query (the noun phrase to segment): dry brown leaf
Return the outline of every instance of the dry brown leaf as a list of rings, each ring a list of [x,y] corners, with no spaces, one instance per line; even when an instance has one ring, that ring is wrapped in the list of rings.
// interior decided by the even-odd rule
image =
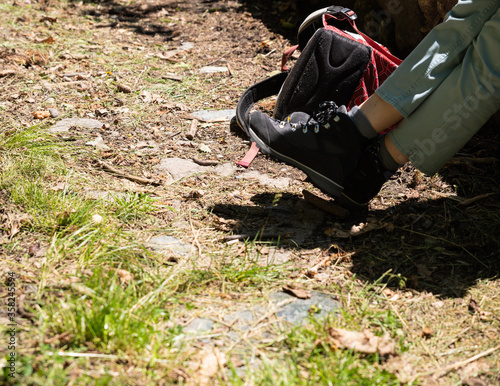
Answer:
[[[40,243],[38,242],[36,242],[29,247],[28,254],[32,256],[36,254],[40,249]]]
[[[52,24],[57,22],[57,17],[48,16],[44,16],[38,21],[42,23],[47,21],[48,22]]]
[[[142,100],[143,102],[147,104],[152,102],[153,101],[153,97],[152,97],[151,93],[145,90],[144,91],[143,90],[139,96]]]
[[[55,40],[52,36],[49,36],[49,37],[41,39],[37,39],[36,42],[39,43],[52,44],[56,42],[56,38]]]
[[[426,338],[430,338],[432,335],[432,331],[430,327],[429,326],[425,326],[422,330],[420,334],[420,337]]]
[[[156,54],[158,58],[163,60],[174,61],[176,61],[172,58],[181,52],[182,51],[174,50],[166,52]]]
[[[368,218],[367,222],[358,224],[359,225],[353,225],[349,231],[343,230],[340,224],[336,223],[333,228],[325,229],[325,234],[332,237],[346,238],[358,236],[374,230],[388,228],[390,229],[392,224],[383,222],[373,218]]]
[[[328,331],[335,345],[340,348],[352,349],[355,351],[368,354],[373,354],[377,353],[382,356],[396,355],[395,344],[388,334],[384,334],[381,338],[376,336],[371,332],[367,330],[361,332],[351,331],[337,328],[329,328]]]
[[[11,69],[5,69],[7,70],[0,71],[0,78],[16,75],[18,73],[15,70]]]
[[[227,361],[226,355],[222,353],[216,348],[206,348],[193,358],[190,366],[194,371],[194,373],[187,385],[207,386],[212,384],[211,380],[218,372],[219,368],[223,368]]]
[[[118,91],[126,93],[130,93],[132,92],[132,88],[130,86],[123,84],[118,84],[117,87]]]
[[[50,188],[49,189],[56,192],[61,191],[62,191],[66,190],[67,186],[66,187],[66,182],[62,181],[61,181],[57,183],[57,184]]]
[[[121,269],[117,269],[116,272],[122,283],[127,283],[132,280],[133,280],[134,276],[133,274],[128,271]]]
[[[311,296],[310,292],[304,289],[295,287],[291,285],[287,285],[282,288],[283,292],[290,294],[300,299],[309,299]]]
[[[46,111],[34,111],[32,114],[35,119],[40,119],[40,120],[51,117],[50,116],[50,112]]]

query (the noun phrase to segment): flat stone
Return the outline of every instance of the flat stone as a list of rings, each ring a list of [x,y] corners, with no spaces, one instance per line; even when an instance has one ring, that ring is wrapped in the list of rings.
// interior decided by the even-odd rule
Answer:
[[[225,121],[229,122],[236,114],[236,109],[226,109],[224,110],[202,110],[196,111],[190,114],[191,115],[201,121],[209,122],[212,121],[219,121],[217,122]]]
[[[228,72],[229,70],[227,67],[223,66],[206,66],[204,67],[203,67],[199,70],[201,74],[202,73],[208,74],[213,73]]]
[[[214,171],[216,174],[222,177],[228,177],[232,175],[233,175],[236,170],[236,166],[232,163],[228,162],[215,166]]]
[[[53,133],[70,131],[69,130],[74,127],[90,129],[100,129],[103,125],[103,123],[99,121],[94,119],[82,118],[67,118],[63,119],[52,126],[47,130]]]
[[[160,164],[154,167],[155,172],[159,174],[170,176],[172,179],[171,183],[196,174],[212,172],[222,177],[230,177],[236,170],[235,166],[230,163],[226,163],[215,166],[202,166],[197,164],[191,160],[172,157],[173,158],[165,158],[161,160]]]
[[[252,180],[257,180],[261,185],[281,189],[287,188],[291,183],[291,179],[282,177],[277,178],[273,178],[261,173],[257,171],[248,171],[239,175],[237,178]]]
[[[132,146],[132,147],[138,155],[151,155],[158,154],[160,150],[159,146],[155,141],[151,140],[147,141],[139,141],[136,145]]]
[[[191,49],[195,47],[194,43],[190,42],[182,42],[180,46],[177,49],[177,50],[182,51],[186,51]]]
[[[205,318],[195,318],[190,324],[183,329],[184,334],[185,333],[201,333],[210,331],[212,328],[214,323],[212,320]]]
[[[178,158],[172,157],[174,158],[165,158],[161,160],[160,164],[155,167],[154,169],[157,173],[165,175],[166,174],[171,176],[174,181],[176,181],[193,175],[202,172],[204,168],[193,161],[185,159]]]
[[[110,147],[105,144],[102,137],[100,136],[98,137],[97,137],[93,140],[87,142],[86,145],[93,146],[98,150],[99,150],[103,151],[110,150]]]
[[[52,118],[57,118],[61,115],[60,114],[59,110],[58,110],[54,108],[48,108],[48,112],[49,112]]]
[[[277,304],[289,299],[295,299],[295,300],[287,304],[277,311],[276,315],[289,323],[295,325],[299,325],[307,321],[308,318],[320,319],[325,317],[330,313],[340,308],[340,304],[336,301],[330,295],[319,292],[311,292],[311,297],[308,299],[300,299],[283,292],[277,292],[270,295],[269,298],[273,304]]]
[[[147,245],[153,250],[159,251],[163,251],[167,250],[179,255],[184,256],[188,256],[190,253],[192,248],[191,244],[186,243],[172,236],[160,235],[151,238]]]

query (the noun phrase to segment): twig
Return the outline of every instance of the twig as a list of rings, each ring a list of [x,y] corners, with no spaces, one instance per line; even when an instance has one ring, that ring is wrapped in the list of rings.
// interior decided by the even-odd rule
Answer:
[[[465,163],[470,162],[478,164],[492,164],[500,161],[500,160],[494,157],[485,157],[481,158],[469,157],[455,157],[448,161],[449,162],[453,164]]]
[[[190,128],[187,134],[186,133],[186,138],[190,140],[194,139],[195,136],[197,131],[198,121],[197,119],[193,119],[191,122]]]
[[[196,157],[194,157],[193,156],[192,161],[199,165],[204,166],[214,166],[219,164],[219,161],[215,160],[202,160]]]
[[[317,273],[318,269],[322,267],[327,265],[332,259],[332,255],[330,255],[325,258],[321,260],[321,261],[310,268],[306,269],[308,273]],[[349,252],[351,253],[343,254],[339,254],[335,263],[336,264],[342,259],[351,257],[356,253],[354,252]]]
[[[453,363],[437,369],[428,372],[415,375],[412,380],[413,381],[422,376],[427,376],[432,375],[435,380],[445,375],[450,371],[457,370],[462,367],[466,366],[466,365],[486,356],[487,356],[500,349],[500,345],[496,346],[465,360]]]
[[[241,234],[224,236],[220,241],[225,242],[233,241],[234,240],[255,239],[258,237],[259,241],[261,239],[268,239],[273,238],[284,237],[288,236],[288,234],[284,234],[282,235],[274,233],[255,233],[253,234]]]
[[[458,204],[459,207],[464,207],[476,202],[480,200],[488,197],[494,194],[495,193],[486,193],[488,194],[484,194],[476,196],[472,198],[467,199],[463,201]]]
[[[132,86],[133,91],[135,89],[137,85],[139,80],[145,72],[149,70],[149,67],[146,66],[142,72],[138,75],[136,79],[133,88]]]
[[[439,240],[455,247],[461,249],[474,259],[479,263],[485,267],[488,268],[488,266],[478,258],[471,252],[466,248],[463,246],[441,237],[435,236],[428,234],[423,233],[410,229],[405,228],[403,227],[395,226],[395,229],[397,229],[412,233],[437,240]]]
[[[104,169],[111,172],[135,182],[143,184],[154,185],[160,185],[159,181],[155,181],[150,179],[132,175],[127,173],[124,173],[115,168],[107,163],[103,161],[97,160],[97,163]]]
[[[306,201],[320,209],[324,211],[334,215],[341,218],[345,218],[349,215],[349,211],[345,209],[330,201],[325,200],[321,198],[306,190],[303,190],[302,193]]]
[[[112,359],[120,359],[120,356],[116,355],[105,354],[93,353],[89,353],[67,352],[59,351],[57,352],[48,352],[48,355],[56,355],[64,357],[72,357],[79,358],[77,357],[91,358]]]

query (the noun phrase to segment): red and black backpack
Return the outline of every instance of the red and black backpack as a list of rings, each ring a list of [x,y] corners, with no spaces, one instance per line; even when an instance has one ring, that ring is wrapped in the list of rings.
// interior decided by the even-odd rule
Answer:
[[[251,86],[242,94],[236,109],[236,119],[239,126],[248,133],[248,117],[255,103],[271,96],[278,95],[273,115],[277,119],[282,119],[294,111],[313,112],[321,102],[330,100],[339,105],[345,105],[348,109],[360,104],[370,96],[400,64],[401,60],[390,53],[387,49],[357,29],[355,22],[357,16],[353,10],[339,6],[331,6],[310,14],[299,27],[297,39],[298,44],[284,52],[282,62],[282,73],[264,80]],[[291,70],[286,69],[286,63],[297,48],[302,52]],[[258,151],[254,145],[251,151],[239,164],[247,167]]]

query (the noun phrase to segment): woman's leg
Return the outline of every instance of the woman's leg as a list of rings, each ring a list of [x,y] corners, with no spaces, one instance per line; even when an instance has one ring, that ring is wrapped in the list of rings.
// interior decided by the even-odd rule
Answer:
[[[468,141],[500,107],[500,12],[498,8],[490,19],[486,22],[478,35],[471,43],[461,59],[460,63],[451,72],[433,91],[408,118],[403,120],[394,130],[389,133],[389,138],[393,145],[402,153],[408,156],[411,162],[420,170],[428,174],[433,174],[441,168],[445,162],[464,146]]]
[[[377,95],[397,110],[406,119],[453,71],[461,63],[468,48],[483,28],[484,23],[494,15],[500,6],[500,0],[460,0],[457,4],[447,15],[444,22],[434,27],[422,41],[403,62],[399,67],[376,91]],[[368,117],[374,121],[374,126],[377,130],[378,117],[387,113],[383,109]],[[368,106],[361,106],[361,110],[367,109],[372,101],[365,101]]]

